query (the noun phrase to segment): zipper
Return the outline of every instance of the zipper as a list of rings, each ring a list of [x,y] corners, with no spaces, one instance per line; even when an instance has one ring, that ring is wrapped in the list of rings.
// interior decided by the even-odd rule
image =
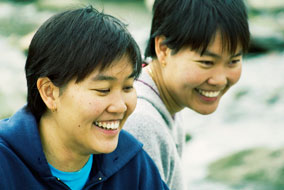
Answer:
[[[64,182],[59,179],[60,178],[55,177],[56,183],[61,186],[65,188],[63,189],[71,190],[69,186],[67,186]]]

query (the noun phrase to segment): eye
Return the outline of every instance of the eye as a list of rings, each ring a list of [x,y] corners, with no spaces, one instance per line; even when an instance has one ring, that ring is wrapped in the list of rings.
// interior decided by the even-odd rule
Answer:
[[[110,92],[110,89],[93,89],[96,91],[102,94],[106,94]]]
[[[126,92],[128,92],[132,90],[133,88],[132,84],[131,86],[126,86],[122,89]]]
[[[237,60],[231,60],[229,64],[233,65],[236,64],[240,62],[240,59],[235,59]]]
[[[202,60],[198,61],[196,61],[207,67],[214,65],[214,62],[213,61]]]

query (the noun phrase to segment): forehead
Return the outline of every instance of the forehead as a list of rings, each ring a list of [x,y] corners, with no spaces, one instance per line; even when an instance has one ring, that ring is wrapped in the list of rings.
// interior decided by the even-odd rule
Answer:
[[[114,77],[122,75],[129,75],[133,73],[134,72],[133,65],[131,61],[129,56],[126,54],[121,57],[114,60],[109,66],[104,68],[105,69],[98,68],[94,69],[88,77],[86,77],[86,79],[93,78],[97,76],[109,76]]]
[[[133,65],[132,61],[129,56],[128,54],[124,54],[124,55],[113,60],[109,66],[102,69],[98,69],[100,68],[93,70],[102,73],[108,73],[119,74],[121,72],[128,70],[133,70]]]
[[[227,38],[225,34],[223,34],[219,31],[216,32],[216,33],[211,40],[211,41],[208,46],[206,50],[206,51],[213,52],[221,54],[228,54],[232,55],[237,54],[241,52],[242,54],[242,49],[243,49],[240,41],[236,39],[236,44],[232,44],[233,42],[229,41],[231,40]]]

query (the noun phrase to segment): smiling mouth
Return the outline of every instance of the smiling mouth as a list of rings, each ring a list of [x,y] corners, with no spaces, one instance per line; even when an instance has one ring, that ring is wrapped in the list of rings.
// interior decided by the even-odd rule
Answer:
[[[211,91],[207,90],[195,89],[200,95],[210,98],[214,98],[218,97],[221,92],[221,90],[219,91]]]
[[[120,121],[102,122],[97,121],[93,123],[95,124],[93,125],[97,125],[96,126],[105,130],[117,130],[119,128],[120,122]]]

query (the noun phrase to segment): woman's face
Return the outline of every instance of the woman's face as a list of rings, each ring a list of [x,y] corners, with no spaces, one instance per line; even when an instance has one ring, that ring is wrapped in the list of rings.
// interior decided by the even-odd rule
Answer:
[[[201,57],[200,52],[192,51],[188,48],[184,48],[177,53],[172,55],[171,51],[166,57],[166,65],[163,70],[163,76],[167,89],[181,108],[187,107],[201,114],[209,114],[213,112],[217,109],[220,100],[227,90],[239,80],[241,74],[242,64],[242,52],[240,48],[233,54],[231,54],[227,51],[223,50],[220,33],[217,33],[215,39],[208,47],[204,54]]]
[[[115,60],[111,65],[103,71],[95,70],[81,82],[75,84],[75,80],[70,81],[60,96],[56,99],[57,111],[52,113],[57,125],[57,132],[58,136],[65,146],[67,148],[83,154],[109,153],[115,150],[118,142],[118,137],[123,125],[128,117],[133,111],[136,105],[136,92],[133,86],[134,78],[132,65],[128,56],[124,56],[119,60]]]

